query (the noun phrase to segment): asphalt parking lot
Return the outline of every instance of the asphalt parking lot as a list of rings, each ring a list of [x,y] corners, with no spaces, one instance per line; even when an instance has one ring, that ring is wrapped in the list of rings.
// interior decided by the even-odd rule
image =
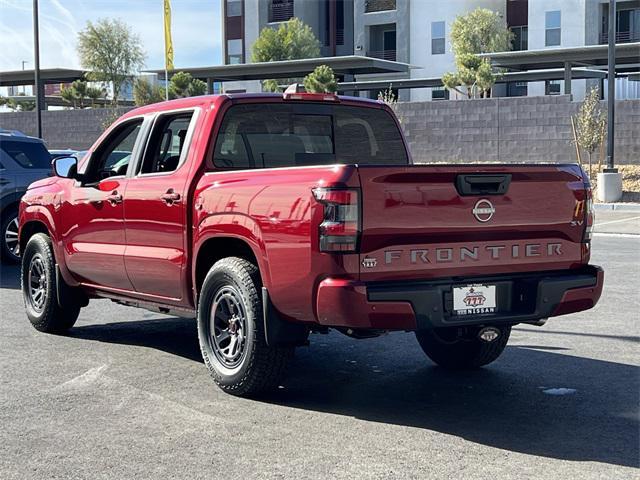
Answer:
[[[550,320],[544,327],[520,326],[515,329],[505,354],[491,366],[475,372],[451,374],[428,362],[412,335],[396,333],[372,340],[355,341],[337,334],[311,336],[311,346],[299,349],[287,380],[277,393],[259,400],[239,399],[221,393],[212,383],[200,358],[194,321],[118,306],[106,300],[92,301],[68,336],[41,335],[30,326],[24,314],[16,268],[2,268],[0,300],[0,479],[41,478],[448,478],[637,478],[639,465],[639,398],[640,242],[640,229],[627,231],[629,221],[604,224],[624,217],[599,213],[592,261],[607,270],[603,300],[591,311]]]

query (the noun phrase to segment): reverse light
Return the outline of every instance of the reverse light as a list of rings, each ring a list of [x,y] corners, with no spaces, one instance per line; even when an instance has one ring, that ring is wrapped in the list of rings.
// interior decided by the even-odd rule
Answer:
[[[312,191],[315,199],[323,205],[323,220],[319,226],[319,243],[320,251],[338,253],[352,253],[357,252],[360,233],[360,206],[359,199],[360,193],[358,189],[346,188],[314,188]]]

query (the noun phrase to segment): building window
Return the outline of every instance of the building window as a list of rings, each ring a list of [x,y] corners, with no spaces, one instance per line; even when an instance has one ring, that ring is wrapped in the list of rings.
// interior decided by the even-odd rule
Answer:
[[[528,87],[527,82],[507,82],[507,97],[512,97],[527,96],[528,92]]]
[[[545,94],[548,95],[560,95],[561,93],[561,81],[559,80],[549,80],[545,82]]]
[[[237,17],[242,15],[242,0],[227,0],[226,7],[226,17]]]
[[[365,0],[365,13],[370,13],[383,11],[396,10],[396,0]]]
[[[270,0],[269,5],[269,23],[280,22],[284,22],[290,20],[294,15],[294,0]]]
[[[517,51],[528,50],[528,26],[520,26],[516,27],[512,27],[511,30],[514,34],[514,38],[512,46],[512,50]]]
[[[431,89],[431,98],[433,101],[440,100],[449,100],[450,96],[450,94],[449,90],[443,87],[437,87]]]
[[[616,43],[623,43],[636,42],[640,41],[640,8],[630,9],[620,10],[616,12]],[[608,12],[605,10],[603,15],[602,22],[601,43],[605,44],[608,43]]]
[[[243,39],[231,39],[227,41],[227,64],[238,64],[243,62],[243,57],[242,53],[243,47]]]
[[[437,22],[431,22],[431,38],[432,36],[431,45],[432,53],[433,55],[445,53],[445,21],[439,21]]]
[[[369,48],[367,51],[367,56],[386,60],[395,61],[396,59],[396,35],[395,24],[384,24],[382,25],[374,25],[369,28]]]
[[[549,11],[545,13],[545,46],[557,46],[561,45],[561,11]]]

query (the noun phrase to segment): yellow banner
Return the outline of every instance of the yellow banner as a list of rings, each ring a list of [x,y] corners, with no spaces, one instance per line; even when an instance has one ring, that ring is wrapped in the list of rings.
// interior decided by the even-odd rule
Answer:
[[[173,59],[174,55],[171,31],[171,9],[170,0],[164,0],[164,24],[165,46],[165,66],[166,70],[170,71],[174,69]]]

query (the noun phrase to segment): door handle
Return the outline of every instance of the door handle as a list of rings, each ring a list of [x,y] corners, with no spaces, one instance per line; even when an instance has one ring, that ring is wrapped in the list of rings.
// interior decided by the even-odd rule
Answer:
[[[110,204],[114,206],[121,203],[123,199],[122,195],[118,193],[118,192],[114,190],[106,199]]]
[[[172,189],[167,190],[167,192],[161,195],[161,199],[168,205],[172,205],[179,202],[181,198],[180,194],[175,192],[174,189],[170,188]]]

